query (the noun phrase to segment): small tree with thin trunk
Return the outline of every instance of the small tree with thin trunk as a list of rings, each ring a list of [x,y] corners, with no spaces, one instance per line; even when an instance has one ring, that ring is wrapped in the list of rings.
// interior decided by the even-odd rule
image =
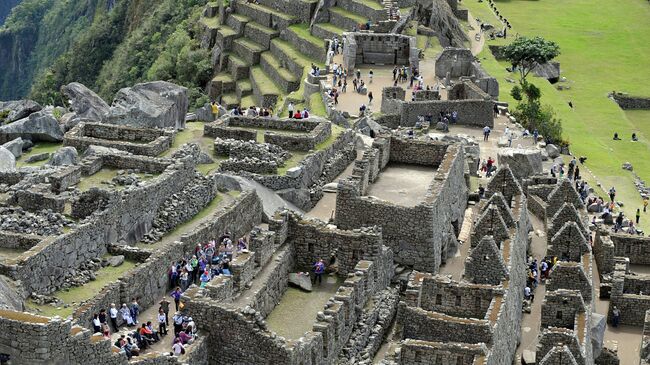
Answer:
[[[557,57],[560,53],[560,48],[555,42],[546,40],[540,37],[529,38],[522,36],[517,38],[511,43],[504,47],[503,51],[506,58],[512,65],[514,69],[518,70],[520,74],[520,84],[526,83],[526,76],[538,65],[543,64]]]

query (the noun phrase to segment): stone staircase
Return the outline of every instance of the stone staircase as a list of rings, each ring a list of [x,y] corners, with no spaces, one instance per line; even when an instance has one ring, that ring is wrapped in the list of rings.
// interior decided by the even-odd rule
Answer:
[[[277,108],[278,101],[286,98],[289,93],[300,90],[305,73],[313,63],[323,68],[327,52],[325,41],[370,21],[374,22],[387,19],[385,6],[376,0],[337,0],[337,6],[326,10],[329,22],[317,23],[309,30],[309,21],[316,8],[317,0],[301,0],[281,3],[276,0],[258,0],[258,4],[244,1],[233,3],[233,13],[227,16],[223,25],[218,23],[216,3],[209,3],[201,20],[207,32],[201,45],[213,48],[213,64],[216,71],[207,88],[210,97],[219,100],[228,109],[241,104],[243,108],[252,105]],[[301,100],[302,96],[300,91],[292,100]]]

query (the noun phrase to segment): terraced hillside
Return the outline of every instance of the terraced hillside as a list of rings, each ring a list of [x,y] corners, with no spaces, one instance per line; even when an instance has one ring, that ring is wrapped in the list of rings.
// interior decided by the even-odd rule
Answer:
[[[388,19],[388,13],[383,4],[374,0],[339,0],[330,9],[317,9],[318,1],[314,0],[287,1],[259,0],[259,3],[237,2],[232,4],[230,14],[226,14],[220,22],[219,3],[208,3],[202,22],[209,37],[205,40],[213,50],[214,75],[207,88],[210,97],[221,101],[224,106],[231,108],[241,104],[243,108],[252,105],[271,107],[278,111],[288,99],[298,104],[305,102],[303,97],[304,79],[312,63],[324,69],[327,55],[327,41],[368,21],[375,22]],[[310,28],[310,23],[315,14],[318,21]]]

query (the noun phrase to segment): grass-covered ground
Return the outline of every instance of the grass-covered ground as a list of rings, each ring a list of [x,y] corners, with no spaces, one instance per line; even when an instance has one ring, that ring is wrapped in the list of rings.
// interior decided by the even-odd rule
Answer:
[[[630,217],[641,204],[641,200],[633,185],[633,174],[621,169],[622,162],[630,161],[641,178],[650,181],[650,161],[647,157],[650,152],[650,112],[624,112],[606,95],[613,90],[637,95],[650,96],[650,73],[646,70],[650,62],[650,53],[647,47],[647,35],[650,30],[650,5],[645,0],[604,1],[572,0],[554,1],[494,0],[500,13],[509,20],[513,27],[509,33],[509,41],[517,34],[532,36],[538,35],[558,43],[562,53],[557,59],[561,64],[562,76],[566,77],[569,90],[559,91],[552,85],[540,79],[533,79],[543,92],[542,102],[552,105],[563,122],[564,136],[571,144],[571,151],[575,156],[588,156],[587,165],[604,187],[616,186],[620,199],[626,203],[624,210]],[[486,46],[479,57],[487,71],[499,79],[500,85],[500,99],[514,103],[508,92],[514,84],[506,82],[506,78],[516,79],[516,75],[505,72],[506,63],[496,61],[487,48],[488,44],[505,44],[503,40],[492,41],[486,40]],[[468,8],[473,16],[501,28],[486,2],[469,1],[461,3]],[[638,143],[628,142],[633,131],[642,140]],[[613,132],[618,132],[623,141],[612,141]],[[569,101],[573,102],[575,109],[571,110],[568,106]]]

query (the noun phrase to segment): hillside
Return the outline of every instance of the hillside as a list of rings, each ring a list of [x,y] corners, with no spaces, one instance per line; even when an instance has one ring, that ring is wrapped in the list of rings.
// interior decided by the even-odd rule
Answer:
[[[193,101],[201,96],[200,88],[195,85],[204,85],[209,77],[209,53],[198,49],[198,41],[194,39],[194,29],[206,1],[202,0],[81,0],[75,1],[53,0],[22,0],[0,30],[0,49],[7,50],[0,53],[0,101],[28,97],[43,103],[61,104],[62,100],[58,91],[61,85],[73,81],[82,82],[108,100],[119,88],[155,78],[163,78],[190,87]]]
[[[0,2],[0,27],[3,23],[4,25],[5,20],[11,11],[12,8],[17,5],[20,1],[21,0],[4,0]]]

